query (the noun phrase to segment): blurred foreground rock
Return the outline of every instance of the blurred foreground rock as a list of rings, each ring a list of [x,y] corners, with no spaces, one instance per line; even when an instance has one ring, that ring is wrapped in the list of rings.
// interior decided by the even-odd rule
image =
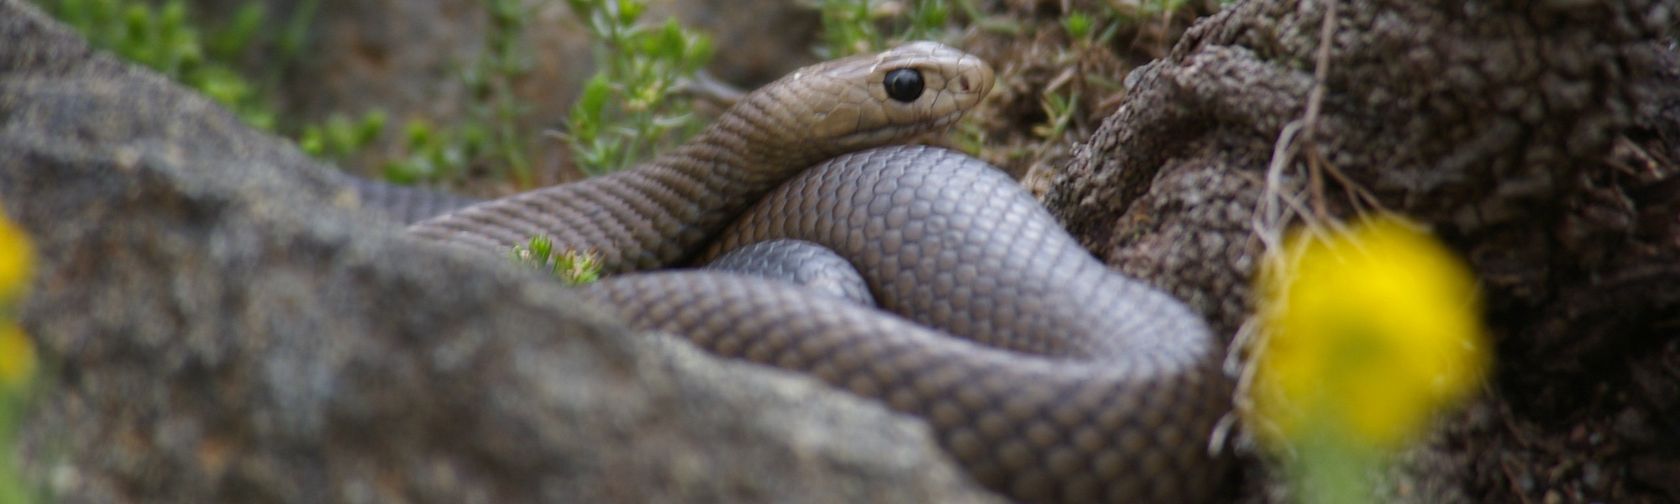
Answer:
[[[64,501],[219,502],[525,502],[541,500],[572,502],[957,502],[989,500],[952,469],[918,424],[809,381],[745,365],[718,362],[677,342],[627,332],[548,279],[507,264],[478,262],[405,239],[358,210],[354,198],[333,189],[331,175],[285,143],[252,131],[213,105],[151,74],[90,51],[79,39],[18,0],[0,2],[0,202],[35,236],[44,260],[23,317],[49,364],[43,401],[26,427],[25,456],[32,474]]]

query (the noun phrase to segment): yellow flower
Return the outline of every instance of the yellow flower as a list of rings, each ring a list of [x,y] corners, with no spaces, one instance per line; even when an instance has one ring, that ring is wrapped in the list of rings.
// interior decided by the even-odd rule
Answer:
[[[13,386],[25,383],[33,373],[36,362],[35,352],[31,342],[16,322],[10,319],[10,304],[20,296],[29,281],[34,261],[33,251],[26,235],[14,225],[4,213],[0,211],[0,387]]]
[[[34,256],[28,237],[2,212],[0,212],[0,306],[15,299],[27,284],[33,268]]]
[[[1395,218],[1380,218],[1357,224],[1347,232],[1324,239],[1297,231],[1286,242],[1281,260],[1267,262],[1260,275],[1264,296],[1260,310],[1267,336],[1265,347],[1260,350],[1254,385],[1250,393],[1261,421],[1259,430],[1268,441],[1298,444],[1305,436],[1327,435],[1381,451],[1396,448],[1424,430],[1436,412],[1462,399],[1480,383],[1489,356],[1479,320],[1480,308],[1474,281],[1467,267],[1430,236]]]
[[[0,390],[27,384],[33,375],[36,364],[36,356],[32,343],[19,325],[12,321],[0,322]]]

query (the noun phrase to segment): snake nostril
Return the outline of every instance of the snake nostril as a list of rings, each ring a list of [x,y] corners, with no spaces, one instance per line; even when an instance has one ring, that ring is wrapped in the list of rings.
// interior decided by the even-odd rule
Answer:
[[[973,88],[969,75],[963,75],[959,77],[958,82],[959,92],[970,92]]]

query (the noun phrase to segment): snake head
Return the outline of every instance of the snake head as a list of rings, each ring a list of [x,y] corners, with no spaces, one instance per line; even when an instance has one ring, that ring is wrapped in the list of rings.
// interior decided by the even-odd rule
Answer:
[[[947,128],[982,100],[992,87],[995,75],[990,66],[977,57],[934,42],[915,42],[875,54],[855,56],[806,67],[766,87],[748,98],[751,108],[782,126],[771,134],[781,138],[783,145],[800,149],[820,148],[829,155],[910,140],[919,134]]]

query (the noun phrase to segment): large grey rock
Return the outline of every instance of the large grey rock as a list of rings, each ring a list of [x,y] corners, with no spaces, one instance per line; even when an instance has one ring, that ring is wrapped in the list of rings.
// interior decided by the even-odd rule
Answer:
[[[43,260],[22,317],[48,363],[44,398],[26,425],[25,454],[30,472],[66,501],[224,502],[424,501],[431,502],[619,502],[676,501],[953,502],[989,500],[947,464],[921,426],[807,380],[742,364],[721,363],[675,342],[630,333],[554,282],[509,264],[465,257],[405,238],[367,213],[320,168],[286,144],[245,128],[225,112],[154,75],[90,51],[79,39],[18,0],[0,0],[0,202],[35,238]]]

